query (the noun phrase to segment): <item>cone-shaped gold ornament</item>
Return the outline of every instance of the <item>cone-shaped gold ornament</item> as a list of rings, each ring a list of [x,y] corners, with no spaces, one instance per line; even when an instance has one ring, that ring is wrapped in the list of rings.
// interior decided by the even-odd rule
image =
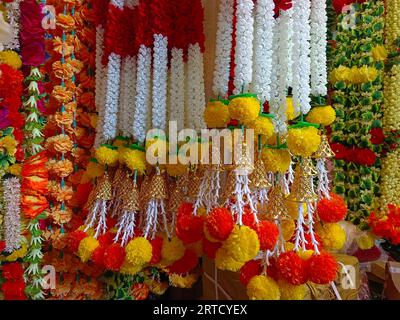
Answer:
[[[235,189],[235,185],[236,177],[234,170],[230,170],[232,171],[229,171],[226,182],[224,191],[221,197],[222,203],[226,203],[232,196],[233,193]]]
[[[313,163],[311,158],[303,158],[300,166],[304,175],[308,177],[312,177],[317,175],[318,173]]]
[[[199,192],[201,180],[201,178],[203,174],[203,170],[199,169],[195,169],[197,170],[194,170],[189,173],[188,190],[188,197],[191,199],[196,199]]]
[[[287,199],[291,201],[302,202],[316,202],[318,199],[318,195],[314,191],[312,184],[312,176],[316,174],[314,174],[315,169],[311,165],[310,167],[310,162],[304,161],[306,159],[303,159],[303,163],[297,166],[294,176],[294,181],[292,185],[291,192]]]
[[[180,205],[184,200],[184,194],[180,185],[180,181],[176,181],[169,198],[168,205],[168,212],[173,213],[175,213],[178,209]]]
[[[335,156],[335,154],[333,150],[331,148],[328,139],[326,135],[322,135],[321,138],[321,143],[318,150],[317,150],[313,156],[313,158],[319,159],[324,158],[330,158]]]
[[[253,162],[247,149],[247,145],[243,142],[241,153],[241,155],[237,161],[235,168],[235,171],[239,173],[237,174],[244,175],[251,174],[255,168]]]
[[[261,158],[260,156],[256,161],[254,170],[250,177],[250,185],[253,190],[256,189],[267,189],[271,187],[272,186],[271,182],[267,179],[267,174],[264,163]]]
[[[167,189],[167,185],[165,175],[161,174],[162,173],[158,173],[153,176],[153,177],[151,181],[149,189],[149,193],[150,199],[153,199],[164,200],[168,198]]]
[[[96,199],[101,199],[107,201],[113,200],[112,199],[112,185],[107,172],[105,172],[103,176],[99,179],[97,192],[96,197]]]
[[[125,191],[123,195],[123,199],[122,210],[128,211],[131,212],[136,212],[140,210],[140,203],[139,198],[140,200],[139,191],[137,185],[132,179],[128,178],[125,183]]]
[[[270,220],[286,220],[290,219],[290,215],[289,217],[288,212],[287,206],[285,202],[285,197],[283,192],[281,186],[277,185],[275,186],[274,186],[270,192],[269,196],[269,200],[267,204],[266,211],[267,209],[267,218]]]

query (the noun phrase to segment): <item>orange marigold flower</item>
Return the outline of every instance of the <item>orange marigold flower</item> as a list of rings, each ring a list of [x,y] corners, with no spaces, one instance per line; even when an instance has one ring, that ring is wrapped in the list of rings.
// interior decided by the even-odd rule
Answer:
[[[52,65],[54,75],[58,78],[61,79],[72,78],[73,74],[73,70],[70,64],[68,63],[61,63],[61,61],[55,61]]]
[[[76,26],[75,24],[75,20],[71,15],[59,14],[57,16],[57,23],[55,23],[66,31],[70,31],[74,30]]]
[[[52,95],[55,99],[61,103],[67,103],[71,101],[73,97],[73,95],[72,91],[66,89],[68,88],[60,86],[55,86],[53,89]]]
[[[63,160],[59,160],[59,161],[54,160],[50,160],[48,163],[48,167],[51,172],[62,178],[64,178],[70,175],[73,171],[73,165],[71,161],[67,159]]]

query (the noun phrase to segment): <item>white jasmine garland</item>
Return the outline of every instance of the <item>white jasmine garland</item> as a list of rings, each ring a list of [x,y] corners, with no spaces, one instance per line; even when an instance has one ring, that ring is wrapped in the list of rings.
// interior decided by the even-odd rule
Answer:
[[[307,114],[310,110],[311,106],[310,104],[311,100],[310,97],[311,91],[310,82],[311,70],[310,47],[310,0],[293,0],[293,45],[292,54],[293,64],[292,68],[293,70],[293,78],[292,82],[293,92],[293,103],[295,112],[299,111],[303,114]]]
[[[113,140],[117,135],[117,122],[119,102],[120,81],[121,75],[121,56],[114,53],[111,53],[109,57],[107,71],[107,81],[106,100],[104,112],[103,126],[103,130],[102,134],[105,141],[109,140]]]
[[[216,38],[216,53],[214,75],[213,92],[215,96],[225,97],[228,92],[230,73],[231,56],[232,42],[233,24],[234,2],[233,0],[221,0],[219,9],[218,20],[218,28]]]
[[[186,114],[188,122],[188,128],[192,128],[198,130],[204,128],[204,122],[203,117],[205,105],[205,97],[204,74],[204,66],[203,55],[200,48],[200,46],[197,42],[196,44],[190,44],[188,49],[187,78],[187,102],[186,106],[187,110]]]
[[[167,92],[168,70],[168,38],[160,34],[155,34],[154,37],[153,64],[153,94],[152,117],[152,122],[153,128],[156,128],[166,130],[167,104]]]
[[[288,59],[287,57],[288,67],[287,78],[286,83],[287,81],[287,87],[292,87],[292,80],[293,76],[292,71],[293,62],[292,58],[293,40],[293,18],[292,20],[293,10],[291,9],[287,11],[290,17],[288,21],[287,30],[288,36],[287,34],[288,42],[288,49],[287,53]]]
[[[16,177],[6,179],[3,183],[4,195],[5,208],[4,223],[4,237],[6,246],[5,250],[8,252],[12,252],[20,248],[21,239],[20,204],[21,193],[20,192],[20,180]]]
[[[183,49],[173,48],[171,52],[170,82],[170,108],[169,117],[170,121],[177,121],[178,132],[184,128],[184,121],[185,99],[185,67],[183,57]]]
[[[8,21],[11,28],[12,36],[11,41],[4,45],[5,49],[8,50],[19,50],[20,48],[19,36],[20,26],[19,22],[20,20],[20,4],[23,0],[14,0],[13,2],[5,4],[7,15]]]
[[[96,131],[95,144],[95,149],[105,142],[103,136],[103,126],[104,114],[106,95],[106,84],[107,80],[106,75],[106,68],[102,65],[102,60],[104,52],[104,28],[101,26],[97,26],[96,31],[96,56],[95,60],[96,64],[95,85],[96,83],[95,92],[95,98],[96,108],[98,112],[98,118]]]
[[[235,61],[236,66],[234,82],[235,88],[234,93],[237,94],[243,90],[245,92],[249,90],[249,86],[252,81],[253,71],[253,30],[254,20],[252,12],[254,5],[252,0],[238,0],[237,3],[236,16],[237,20],[236,31],[236,38]]]
[[[288,28],[291,18],[291,10],[286,11],[281,11],[279,17],[276,19],[274,35],[274,43],[273,47],[274,51],[273,60],[273,68],[271,86],[271,90],[270,112],[275,115],[274,121],[276,130],[278,133],[285,134],[287,131],[286,100],[288,84],[287,84],[289,69],[289,61],[288,56],[289,48],[288,39],[289,35]]]
[[[271,86],[272,60],[273,50],[273,31],[275,22],[274,15],[274,10],[275,6],[273,0],[258,0],[256,8],[254,42],[254,70],[252,90],[253,92],[257,93],[262,103],[270,100]]]
[[[132,128],[131,124],[133,123],[135,108],[136,82],[136,61],[135,57],[128,56],[122,60],[120,102],[118,118],[118,129],[125,137],[129,137],[133,136]]]
[[[327,21],[326,0],[313,0],[311,3],[311,71],[311,94],[315,96],[323,96],[327,95],[327,60],[326,53],[327,31]]]
[[[132,125],[132,129],[135,140],[136,138],[140,143],[144,143],[146,136],[147,119],[151,116],[148,111],[148,107],[151,94],[151,49],[143,45],[141,45],[139,49],[137,60],[137,74],[136,91],[135,110],[134,117]]]

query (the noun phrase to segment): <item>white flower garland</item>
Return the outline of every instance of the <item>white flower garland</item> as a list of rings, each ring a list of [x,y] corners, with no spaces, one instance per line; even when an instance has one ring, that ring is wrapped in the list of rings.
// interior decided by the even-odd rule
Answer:
[[[107,81],[106,100],[104,113],[103,126],[103,130],[102,134],[105,141],[109,140],[113,140],[117,134],[117,130],[119,99],[120,84],[121,72],[121,56],[114,53],[111,53],[109,57],[107,69]]]
[[[103,138],[103,124],[106,95],[105,86],[106,88],[106,70],[102,63],[102,60],[104,52],[104,30],[103,26],[99,25],[96,29],[96,56],[95,60],[96,64],[95,83],[96,83],[95,94],[95,98],[96,108],[98,112],[98,118],[96,131],[95,144],[95,149],[105,142]]]
[[[293,103],[295,112],[299,111],[303,114],[307,114],[310,110],[311,106],[310,104],[311,100],[310,96],[311,92],[310,82],[311,70],[310,47],[310,11],[311,13],[310,4],[310,0],[293,0],[293,53],[292,57],[293,63],[292,70],[293,68]]]
[[[274,11],[275,5],[273,0],[258,0],[256,8],[254,43],[254,70],[252,91],[258,94],[261,101],[263,103],[270,100],[271,90],[272,57],[273,55],[273,30],[275,22],[274,15]]]
[[[293,42],[293,17],[292,19],[293,14],[293,10],[291,9],[289,10],[288,11],[289,17],[290,17],[288,21],[287,30],[288,36],[287,34],[288,42],[287,61],[288,65],[288,69],[286,83],[287,81],[287,87],[292,87],[293,75],[292,70],[293,62],[292,58]]]
[[[3,46],[8,50],[14,50],[18,51],[20,48],[19,35],[20,25],[19,27],[20,13],[20,2],[22,2],[22,0],[14,0],[14,1],[10,3],[6,3],[5,6],[7,11],[7,15],[10,27],[11,27],[12,37],[11,41]]]
[[[137,70],[136,93],[135,110],[134,117],[132,125],[133,135],[140,143],[144,143],[146,135],[147,120],[151,117],[148,111],[149,101],[151,97],[151,49],[143,45],[141,45],[139,49],[137,61]]]
[[[168,38],[160,34],[155,34],[154,37],[153,66],[153,93],[152,118],[152,122],[153,128],[156,128],[166,130],[167,104],[167,92],[168,70]]]
[[[287,132],[286,100],[287,90],[287,82],[289,70],[289,61],[288,57],[289,45],[288,43],[289,39],[288,27],[291,17],[291,10],[286,11],[281,11],[279,16],[276,21],[274,36],[274,42],[273,69],[271,85],[272,90],[271,95],[270,112],[275,115],[274,121],[277,132],[283,134]]]
[[[238,0],[237,3],[236,15],[237,19],[236,32],[236,39],[235,62],[236,65],[234,82],[235,88],[234,93],[237,94],[243,91],[245,92],[249,90],[249,86],[252,81],[253,71],[253,30],[254,20],[252,12],[254,5],[252,0]]]
[[[311,94],[315,96],[323,96],[327,95],[327,60],[326,53],[327,31],[327,23],[326,0],[313,0],[311,3]]]
[[[186,112],[188,123],[188,128],[199,130],[205,127],[203,117],[205,106],[205,96],[204,73],[204,66],[203,55],[200,48],[200,46],[197,42],[196,44],[190,44],[188,50],[188,61],[187,65],[188,69],[187,76],[187,106],[186,104],[187,112]]]
[[[21,196],[20,189],[20,180],[16,177],[12,177],[7,179],[3,181],[4,195],[5,206],[4,225],[4,235],[6,247],[5,250],[8,252],[12,252],[20,248],[21,242],[21,226],[20,217],[21,213],[20,206],[20,200]]]
[[[184,128],[184,121],[185,99],[185,66],[183,58],[183,49],[173,48],[171,52],[170,83],[170,108],[169,117],[170,121],[177,121],[178,132]]]
[[[118,124],[119,130],[125,137],[129,137],[133,136],[133,129],[131,125],[133,121],[135,110],[136,83],[136,61],[135,57],[128,56],[124,58],[122,62],[121,81],[120,100],[120,104],[118,118]]]
[[[230,73],[231,54],[232,44],[233,22],[234,4],[234,0],[221,0],[219,9],[218,20],[218,28],[216,38],[216,54],[214,74],[213,92],[215,96],[225,97],[228,92]]]

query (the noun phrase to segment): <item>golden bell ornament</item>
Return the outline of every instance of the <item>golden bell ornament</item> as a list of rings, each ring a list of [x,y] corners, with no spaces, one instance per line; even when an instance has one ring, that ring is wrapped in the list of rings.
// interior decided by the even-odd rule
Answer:
[[[272,189],[269,195],[269,200],[266,207],[267,217],[270,220],[286,220],[290,219],[290,215],[289,217],[288,212],[287,206],[285,202],[285,197],[283,192],[281,186],[277,185],[272,188]]]
[[[232,170],[230,171],[229,171],[226,182],[224,191],[221,197],[222,201],[222,203],[225,203],[229,201],[229,200],[232,196],[235,189],[236,176],[234,171]]]
[[[108,201],[112,200],[112,185],[107,172],[105,172],[103,176],[99,179],[96,197],[96,199],[100,199],[103,200]]]
[[[335,156],[335,154],[333,150],[331,148],[328,139],[326,135],[322,135],[321,138],[321,143],[318,149],[313,156],[313,158],[318,159],[327,158],[331,158]]]
[[[254,170],[250,177],[250,185],[252,189],[267,189],[271,187],[272,185],[270,181],[268,180],[267,176],[267,172],[265,168],[264,162],[262,160],[260,156],[256,161]]]
[[[149,189],[149,198],[151,199],[164,200],[168,198],[167,189],[168,189],[166,181],[165,175],[164,175],[160,173],[156,173],[153,177],[150,184]]]
[[[178,209],[181,204],[184,200],[184,194],[180,185],[180,183],[181,182],[177,181],[174,186],[170,195],[168,203],[168,212],[173,213],[175,213]]]
[[[310,165],[303,161],[302,165],[298,165],[295,171],[294,178],[294,182],[293,182],[290,195],[286,199],[290,201],[301,202],[314,202],[318,201],[318,196],[315,192],[312,183],[312,175],[310,175]]]
[[[302,168],[303,174],[307,177],[313,177],[318,175],[318,173],[313,163],[311,158],[303,158],[301,163],[300,166]]]
[[[203,170],[199,169],[198,169],[190,172],[189,175],[188,180],[189,178],[188,185],[188,196],[190,199],[194,199],[198,197],[197,196],[199,192],[201,181],[202,176],[203,174]]]
[[[139,198],[140,200],[139,190],[136,183],[131,179],[129,177],[125,182],[125,191],[123,195],[123,200],[122,209],[126,211],[135,212],[139,211],[140,209],[140,203]]]
[[[240,175],[244,175],[251,174],[252,172],[255,168],[252,160],[250,156],[249,152],[247,152],[247,146],[244,142],[241,149],[241,155],[236,163],[235,171],[239,173]]]
[[[149,192],[150,184],[152,179],[152,175],[146,175],[142,182],[139,193],[140,195],[140,205],[143,209],[148,202],[149,200]]]

